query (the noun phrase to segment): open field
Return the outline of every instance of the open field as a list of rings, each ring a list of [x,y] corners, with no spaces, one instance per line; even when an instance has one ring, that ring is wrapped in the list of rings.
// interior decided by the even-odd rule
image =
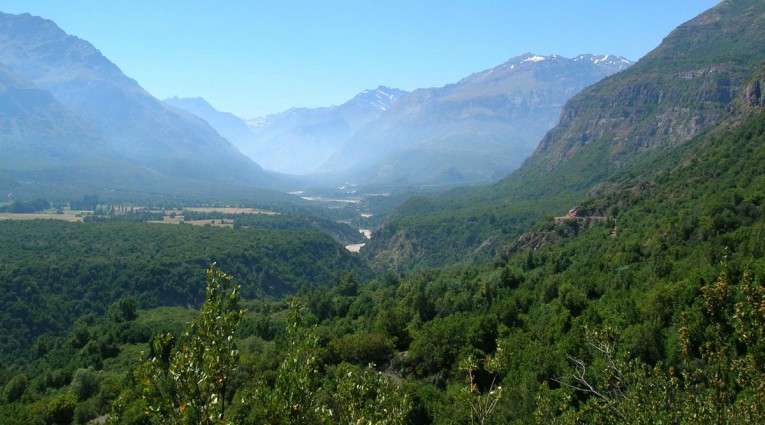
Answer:
[[[279,215],[275,212],[251,208],[218,207],[193,207],[184,209],[193,212],[197,212],[210,213],[217,212],[227,214],[251,214],[274,215]]]
[[[233,228],[233,220],[229,219],[215,219],[193,220],[184,220],[184,217],[181,215],[177,215],[173,217],[169,215],[165,215],[162,221],[156,220],[148,221],[148,223],[180,224],[182,223],[187,224],[201,226],[207,225],[219,227],[229,227]]]
[[[211,219],[189,220],[185,219],[181,212],[171,214],[165,213],[163,220],[148,221],[152,223],[179,224],[181,223],[202,226],[209,225],[219,227],[233,227],[233,219]],[[272,216],[280,214],[276,212],[250,208],[222,207],[189,207],[182,210],[195,213],[217,213],[229,215],[267,215]]]
[[[233,219],[217,219],[185,220],[181,210],[153,210],[145,207],[127,206],[119,206],[111,210],[118,215],[127,214],[128,208],[132,214],[134,211],[164,214],[163,220],[149,221],[155,223],[162,223],[175,224],[182,223],[201,226],[208,225],[223,227],[233,227]],[[0,212],[0,220],[25,220],[48,219],[59,220],[71,222],[83,222],[84,218],[95,213],[91,211],[70,210],[66,208],[58,213],[53,210],[33,213],[20,213]],[[182,210],[195,213],[216,213],[228,215],[246,215],[250,214],[275,216],[280,213],[252,208],[218,207],[190,207]],[[10,203],[0,203],[1,206]]]
[[[0,213],[0,220],[29,220],[42,219],[59,220],[71,222],[82,222],[85,215],[80,211],[65,211],[61,214],[53,213]]]

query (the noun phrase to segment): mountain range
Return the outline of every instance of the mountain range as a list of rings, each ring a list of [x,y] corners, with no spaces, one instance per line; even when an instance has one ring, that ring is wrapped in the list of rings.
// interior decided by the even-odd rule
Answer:
[[[88,42],[65,33],[51,21],[29,15],[1,14],[0,19],[0,76],[6,89],[1,96],[10,113],[1,117],[8,129],[0,139],[7,155],[0,161],[0,189],[9,192],[56,192],[118,191],[123,193],[210,194],[223,187],[293,189],[297,181],[262,168],[300,176],[315,184],[353,183],[401,186],[466,184],[497,180],[520,165],[546,131],[556,123],[564,102],[583,88],[632,64],[628,60],[614,56],[582,55],[573,59],[525,54],[495,68],[468,76],[455,84],[409,92],[382,86],[363,92],[337,107],[299,108],[247,121],[218,111],[201,98],[156,100]]]
[[[371,238],[356,256],[314,229],[341,225],[306,216],[299,208],[279,215],[206,215],[234,227],[144,224],[117,217],[94,223],[0,220],[0,359],[0,410],[5,424],[86,422],[106,418],[113,423],[200,422],[211,417],[234,423],[359,423],[433,424],[478,423],[637,423],[765,423],[765,16],[763,0],[726,0],[676,29],[638,63],[582,90],[563,105],[560,119],[521,167],[497,183],[413,197],[381,218],[358,214],[403,193],[356,198],[358,208],[329,208],[354,223],[370,224]],[[86,121],[48,92],[0,66],[0,124],[7,130],[2,149],[29,150],[53,137],[73,145],[50,151],[41,167],[70,161],[70,155],[85,149],[117,155]],[[402,97],[365,128],[400,106],[417,91]],[[542,64],[556,58],[529,55],[528,62]],[[209,261],[207,291],[198,283]]]
[[[438,88],[416,90],[403,98],[375,120],[353,135],[321,168],[322,172],[341,176],[345,180],[364,184],[431,185],[486,182],[497,180],[516,168],[530,155],[545,132],[557,123],[564,103],[583,88],[630,66],[631,62],[621,57],[584,55],[571,59],[555,56],[524,54],[492,69],[471,75],[454,84]]]
[[[8,179],[28,182],[32,185],[87,186],[92,190],[146,191],[175,192],[182,187],[213,185],[223,183],[235,187],[277,187],[281,178],[270,174],[238,151],[204,121],[193,115],[167,106],[150,95],[86,41],[67,34],[51,21],[25,14],[20,15],[0,14],[0,71],[5,89],[2,95],[7,109],[14,113],[3,117],[6,125],[15,130],[2,133],[3,146],[13,146],[12,155],[4,155],[2,171]],[[22,164],[34,164],[33,168],[23,168]]]
[[[362,92],[342,105],[320,108],[293,108],[278,114],[246,120],[218,111],[202,99],[165,99],[167,103],[202,117],[243,152],[266,168],[289,174],[306,175],[327,183],[353,182],[358,184],[411,185],[436,185],[483,182],[497,180],[516,168],[529,156],[544,133],[556,123],[564,102],[588,85],[630,66],[630,60],[612,55],[583,55],[570,59],[555,55],[547,56],[524,54],[492,69],[470,75],[456,83],[439,88],[419,89],[410,93],[382,86]]]
[[[381,86],[375,89],[363,91],[350,100],[340,105],[320,108],[293,108],[281,113],[250,120],[246,122],[255,136],[253,142],[239,148],[253,158],[264,158],[263,163],[281,172],[302,175],[311,174],[350,138],[366,125],[378,118],[394,105],[406,92],[396,89]]]
[[[303,175],[311,173],[341,147],[343,143],[357,131],[393,105],[406,92],[381,86],[373,90],[365,90],[341,105],[317,108],[292,108],[280,113],[248,120],[217,110],[202,98],[174,98],[164,99],[167,104],[183,109],[204,119],[241,151],[268,169],[288,174]]]
[[[639,193],[694,163],[712,145],[722,143],[711,137],[747,121],[740,113],[762,103],[762,77],[765,60],[765,9],[760,1],[726,1],[677,28],[654,50],[628,69],[587,88],[567,102],[562,112],[560,123],[545,135],[531,157],[517,171],[493,186],[477,190],[459,190],[434,198],[413,200],[401,206],[375,232],[375,237],[365,248],[368,255],[380,264],[396,267],[437,266],[456,261],[496,254],[545,217],[614,216],[630,204],[612,204],[617,193]],[[710,170],[707,180],[722,172]],[[653,168],[659,163],[665,164],[660,172]],[[637,176],[646,176],[639,184],[634,182]],[[747,184],[753,176],[735,184]],[[656,174],[645,175],[647,168]]]

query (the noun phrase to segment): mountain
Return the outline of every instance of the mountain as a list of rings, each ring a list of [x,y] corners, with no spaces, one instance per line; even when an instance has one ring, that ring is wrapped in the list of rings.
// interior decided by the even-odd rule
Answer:
[[[109,187],[118,187],[105,181],[122,181],[137,186],[160,188],[164,181],[135,166],[120,160],[103,139],[83,120],[55,99],[50,92],[40,89],[31,82],[20,77],[4,66],[0,65],[0,152],[0,193],[7,194],[13,199],[20,197],[30,199],[37,197],[77,197]]]
[[[320,108],[293,108],[281,113],[246,121],[250,131],[245,131],[239,118],[216,110],[202,99],[166,99],[166,103],[192,113],[204,119],[248,156],[268,169],[296,175],[306,175],[326,183],[354,182],[363,184],[432,185],[484,182],[499,179],[520,165],[531,153],[544,133],[558,121],[563,103],[586,86],[630,66],[631,61],[612,55],[581,55],[573,59],[525,54],[493,69],[471,75],[454,84],[439,88],[419,89],[411,93],[381,86],[374,90],[366,90],[340,106]]]
[[[568,188],[587,187],[615,171],[626,167],[647,152],[659,149],[668,149],[686,143],[728,117],[730,105],[765,58],[765,28],[759,2],[738,0],[725,2],[677,28],[665,38],[661,45],[628,70],[585,91],[570,101],[564,109],[560,124],[544,137],[526,169],[540,177],[560,168],[566,175],[566,184],[558,186]]]
[[[369,256],[391,266],[442,265],[452,260],[487,256],[496,253],[544,217],[564,216],[586,198],[608,191],[614,185],[607,180],[638,175],[653,160],[670,154],[718,128],[733,125],[731,114],[743,98],[761,100],[761,85],[755,84],[765,57],[765,5],[758,0],[726,1],[677,28],[655,49],[630,68],[586,89],[568,102],[562,112],[560,124],[547,133],[532,156],[516,172],[494,186],[477,190],[455,191],[441,198],[417,199],[402,206],[374,233],[376,237],[365,247]],[[689,149],[682,161],[693,162],[695,152]]]
[[[170,190],[189,181],[251,187],[275,187],[279,180],[265,172],[256,164],[239,152],[205,122],[195,116],[165,105],[150,95],[89,43],[64,32],[51,21],[25,14],[20,15],[0,14],[0,64],[20,78],[47,92],[87,129],[88,138],[99,138],[112,157],[123,161],[147,178],[166,181]],[[141,189],[121,176],[101,176],[104,185],[121,188]],[[55,121],[49,124],[55,128]]]
[[[343,179],[357,183],[397,184],[404,185],[471,183],[497,180],[519,166],[531,154],[544,133],[557,123],[564,103],[584,88],[631,65],[631,61],[615,56],[581,55],[572,59],[555,56],[524,54],[492,69],[471,75],[456,83],[439,88],[419,89],[406,96],[351,137],[339,151],[323,165],[321,171],[325,174],[339,174]]]
[[[318,167],[340,148],[344,142],[363,126],[377,118],[380,114],[393,106],[406,92],[393,88],[381,86],[373,90],[365,90],[350,100],[338,106],[315,108],[292,108],[283,112],[246,121],[253,135],[249,138],[233,141],[242,152],[255,159],[266,168],[287,174],[304,175],[314,172]]]
[[[73,162],[81,162],[95,156],[97,152],[104,153],[103,141],[82,121],[54,98],[49,92],[37,88],[34,84],[21,78],[4,66],[0,65],[0,129],[0,149],[4,153],[0,159],[0,167],[5,170],[14,170],[37,169],[48,166],[58,166]]]
[[[245,120],[231,113],[219,111],[204,99],[200,97],[194,98],[185,98],[173,97],[162,100],[164,103],[171,106],[188,112],[204,120],[223,137],[236,147],[240,147],[245,146],[253,140],[253,134],[250,129]],[[252,159],[257,162],[257,157]]]

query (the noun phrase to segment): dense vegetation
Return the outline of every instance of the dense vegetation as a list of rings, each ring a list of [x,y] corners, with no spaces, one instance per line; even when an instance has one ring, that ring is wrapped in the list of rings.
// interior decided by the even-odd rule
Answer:
[[[332,414],[350,405],[375,410],[378,391],[391,391],[409,423],[511,423],[646,422],[659,418],[671,422],[715,423],[722,417],[755,423],[763,419],[763,351],[765,312],[764,257],[765,180],[756,165],[765,162],[765,115],[759,113],[743,125],[722,127],[675,151],[647,158],[634,170],[609,179],[580,204],[568,218],[544,220],[491,261],[406,275],[388,273],[373,280],[347,275],[326,286],[302,285],[299,295],[303,309],[291,308],[284,299],[241,301],[246,311],[234,332],[239,367],[226,371],[229,386],[218,390],[217,402],[228,406],[224,417],[238,422],[264,423],[350,423]],[[83,315],[65,335],[40,337],[23,363],[6,364],[3,374],[3,411],[10,422],[27,423],[37,417],[82,421],[114,409],[111,418],[126,423],[152,423],[143,412],[157,400],[144,393],[139,351],[171,361],[175,353],[204,357],[193,335],[182,332],[184,322],[196,314],[188,309],[136,311],[136,299],[126,298],[111,304],[102,319]],[[159,232],[190,231],[191,227],[138,224]],[[125,223],[88,224],[101,235],[113,225],[116,233]],[[64,236],[50,231],[72,225],[31,223],[48,227],[53,241]],[[397,383],[397,390],[369,368],[369,363]],[[176,406],[155,405],[159,412],[180,412],[180,397]],[[192,232],[225,232],[236,233],[233,229],[195,228]],[[157,379],[172,379],[160,369],[149,374]],[[374,388],[386,386],[361,395],[352,388]],[[154,337],[161,330],[181,337]],[[287,367],[295,362],[308,361],[302,369]]]
[[[0,290],[3,359],[0,369],[0,417],[8,424],[79,424],[103,414],[114,423],[428,424],[555,423],[764,423],[765,419],[765,125],[765,67],[733,85],[737,94],[708,107],[720,114],[688,140],[635,149],[626,161],[620,144],[593,143],[592,148],[568,151],[570,158],[547,169],[530,167],[492,188],[459,190],[437,199],[416,198],[394,211],[376,233],[379,245],[371,252],[375,273],[316,228],[333,234],[334,223],[306,217],[236,217],[231,228],[140,223],[105,215],[88,223],[0,222]],[[685,64],[694,62],[705,34],[688,29]],[[748,13],[760,3],[744,0],[726,2],[714,13]],[[716,31],[732,27],[733,18],[701,20]],[[618,151],[601,167],[588,167],[610,148]],[[753,60],[747,53],[732,75],[741,76]],[[741,53],[726,44],[712,53]],[[557,187],[552,183],[562,176],[575,176]],[[206,287],[200,284],[206,267]]]
[[[366,276],[365,268],[329,237],[315,231],[302,230],[274,230],[248,226],[238,229],[109,221],[89,223],[69,223],[52,220],[0,221],[0,312],[2,329],[0,347],[3,361],[8,361],[26,351],[38,336],[46,333],[61,334],[79,317],[88,313],[103,314],[110,304],[126,296],[132,296],[140,308],[164,305],[199,306],[204,299],[198,278],[209,262],[216,261],[238,279],[246,297],[286,294],[304,286],[336,281],[344,272]]]

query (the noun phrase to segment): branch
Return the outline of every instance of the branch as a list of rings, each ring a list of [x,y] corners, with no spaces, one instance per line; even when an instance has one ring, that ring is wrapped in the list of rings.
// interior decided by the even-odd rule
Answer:
[[[567,354],[566,357],[576,368],[576,372],[571,374],[571,378],[581,386],[578,386],[567,383],[560,379],[553,379],[553,381],[573,390],[589,394],[601,399],[607,403],[608,407],[616,413],[622,420],[626,420],[624,415],[616,406],[612,398],[600,392],[591,384],[586,380],[586,366],[584,362]],[[623,395],[620,389],[618,394]],[[592,346],[598,349],[595,345]],[[610,358],[608,363],[611,363]]]

